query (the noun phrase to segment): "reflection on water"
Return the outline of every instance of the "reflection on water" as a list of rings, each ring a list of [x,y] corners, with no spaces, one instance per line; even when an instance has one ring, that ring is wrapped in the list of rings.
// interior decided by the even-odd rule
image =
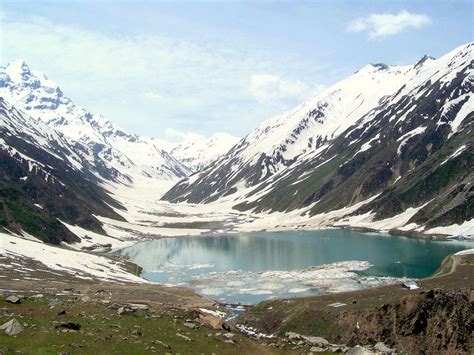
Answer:
[[[393,281],[394,277],[420,278],[428,276],[436,270],[445,256],[463,249],[467,245],[457,242],[445,242],[389,236],[377,234],[366,234],[345,230],[334,229],[302,232],[265,232],[186,238],[164,239],[145,242],[124,249],[119,252],[128,256],[144,269],[143,277],[158,282],[185,285],[189,285],[205,295],[234,301],[255,302],[272,297],[310,294],[345,290]]]

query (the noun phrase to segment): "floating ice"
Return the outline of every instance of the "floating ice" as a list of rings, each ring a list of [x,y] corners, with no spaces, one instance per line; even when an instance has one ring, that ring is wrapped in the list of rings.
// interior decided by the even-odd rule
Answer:
[[[258,300],[274,297],[283,297],[298,294],[302,295],[307,294],[341,292],[359,289],[371,286],[392,283],[398,279],[386,277],[362,276],[356,272],[367,270],[373,266],[367,261],[352,260],[316,266],[304,269],[290,270],[276,270],[262,272],[238,270],[216,270],[214,264],[199,264],[181,265],[170,262],[165,263],[158,271],[167,275],[169,284],[181,285],[184,283],[191,286],[201,294],[212,297],[220,297],[226,299],[240,299],[244,298]]]
[[[189,270],[209,269],[211,269],[215,268],[215,265],[211,264],[194,264],[189,267]]]

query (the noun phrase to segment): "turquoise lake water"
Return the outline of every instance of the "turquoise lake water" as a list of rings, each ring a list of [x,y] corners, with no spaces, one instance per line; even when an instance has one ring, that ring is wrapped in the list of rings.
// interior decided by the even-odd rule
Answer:
[[[422,278],[431,275],[440,265],[443,259],[448,255],[473,246],[472,242],[439,241],[391,236],[373,233],[361,233],[348,230],[331,229],[324,230],[289,232],[261,232],[174,238],[149,241],[137,244],[119,251],[144,269],[142,278],[166,284],[188,286],[207,297],[222,301],[252,303],[275,297],[287,297],[357,289],[397,281],[393,278]]]

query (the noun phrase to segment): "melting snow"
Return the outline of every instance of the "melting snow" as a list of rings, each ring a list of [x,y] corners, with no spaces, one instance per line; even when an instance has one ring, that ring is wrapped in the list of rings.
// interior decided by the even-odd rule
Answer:
[[[0,237],[2,241],[0,244],[0,256],[15,259],[26,258],[40,262],[50,269],[66,272],[76,277],[87,279],[94,278],[110,281],[122,281],[141,283],[147,283],[148,281],[127,272],[121,264],[105,257],[82,252],[75,251],[53,246],[4,233],[0,233]]]

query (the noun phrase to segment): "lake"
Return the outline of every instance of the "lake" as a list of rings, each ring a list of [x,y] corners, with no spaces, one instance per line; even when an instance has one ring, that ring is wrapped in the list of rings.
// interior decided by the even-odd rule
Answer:
[[[331,292],[338,292],[395,282],[400,278],[422,278],[431,275],[440,265],[443,259],[448,255],[472,246],[472,242],[439,241],[401,237],[372,233],[361,233],[348,230],[330,229],[328,230],[276,232],[260,232],[163,239],[143,242],[118,251],[143,268],[142,278],[161,283],[191,287],[206,297],[227,302],[255,303],[270,298],[299,296]]]

